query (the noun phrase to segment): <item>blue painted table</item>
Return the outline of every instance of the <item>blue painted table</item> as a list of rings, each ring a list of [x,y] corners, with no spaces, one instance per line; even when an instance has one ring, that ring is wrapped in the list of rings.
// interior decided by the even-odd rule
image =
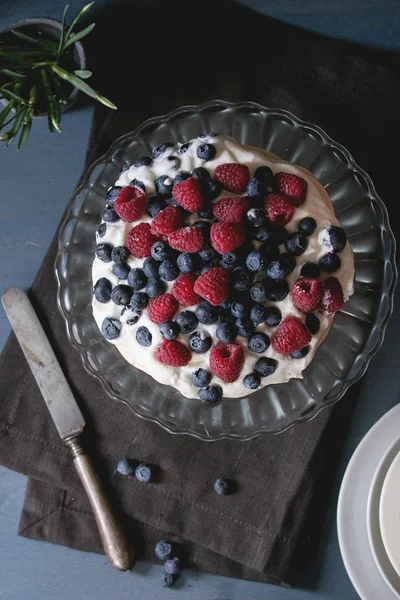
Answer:
[[[360,400],[353,415],[345,445],[342,450],[339,472],[332,473],[333,491],[325,512],[323,529],[313,566],[303,573],[296,589],[283,589],[262,584],[186,572],[179,590],[166,590],[161,587],[161,567],[140,563],[131,574],[122,574],[109,567],[104,557],[16,537],[17,525],[23,500],[26,480],[23,476],[0,468],[0,596],[12,600],[66,600],[75,597],[84,600],[147,598],[163,600],[172,596],[193,600],[254,600],[264,598],[279,600],[356,600],[357,596],[345,572],[338,548],[335,519],[337,496],[343,472],[356,445],[375,421],[400,400],[400,385],[398,377],[400,357],[396,349],[396,337],[389,327],[383,347],[373,361],[361,384]],[[29,142],[20,154],[14,147],[0,149],[0,242],[2,253],[0,265],[0,293],[10,285],[16,284],[27,289],[33,280],[82,168],[93,109],[87,107],[66,114],[63,119],[63,132],[61,136],[48,134],[46,120],[36,120]],[[378,0],[366,3],[361,0],[349,4],[343,0],[334,3],[282,1],[241,0],[245,4],[270,15],[316,31],[377,46],[398,49],[400,45],[399,21],[395,18],[398,5],[396,0],[387,0],[382,12]],[[60,16],[63,0],[19,1],[1,0],[0,29],[26,16]],[[4,344],[10,328],[5,315],[0,311],[0,349]],[[86,4],[82,0],[70,2],[74,11]],[[400,318],[400,312],[397,306],[393,319]],[[384,396],[381,385],[383,377],[386,383]],[[111,0],[97,0],[100,5]]]

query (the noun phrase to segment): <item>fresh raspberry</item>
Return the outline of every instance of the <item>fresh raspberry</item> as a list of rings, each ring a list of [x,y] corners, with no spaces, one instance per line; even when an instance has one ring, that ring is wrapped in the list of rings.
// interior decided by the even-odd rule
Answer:
[[[151,225],[151,229],[152,233],[159,235],[169,234],[181,228],[183,221],[183,216],[182,211],[177,207],[173,206],[169,206],[162,210],[161,210],[153,220]]]
[[[134,222],[141,218],[147,206],[147,197],[144,191],[140,187],[134,186],[125,186],[119,192],[114,203],[114,210],[123,221],[128,222]]]
[[[274,177],[278,193],[285,195],[289,198],[289,202],[295,206],[299,206],[305,203],[308,185],[306,181],[302,178],[292,174],[283,172],[279,172]]]
[[[291,293],[293,304],[301,311],[305,313],[313,312],[318,306],[320,302],[322,290],[321,282],[317,279],[312,277],[304,277],[299,278],[293,285],[291,289]]]
[[[202,232],[199,227],[193,226],[189,226],[169,234],[168,239],[169,244],[172,248],[177,250],[181,252],[186,252],[191,253],[198,252],[202,248],[203,244],[203,236]]]
[[[218,223],[212,225],[210,235],[211,245],[221,254],[225,254],[234,250],[242,244],[245,240],[246,234],[243,225],[235,223]]]
[[[284,196],[277,194],[270,194],[265,198],[264,203],[264,210],[270,222],[279,225],[284,225],[288,223],[291,219],[294,213],[294,207],[289,203],[288,199]]]
[[[213,373],[223,381],[226,383],[231,383],[237,380],[240,374],[244,360],[244,354],[242,346],[234,343],[230,344],[219,343],[210,351],[210,368]]]
[[[155,350],[155,358],[160,362],[169,366],[178,367],[186,366],[191,361],[191,351],[183,344],[176,340],[171,340],[163,339],[162,344]]]
[[[214,174],[214,178],[219,181],[224,189],[234,193],[244,193],[250,178],[248,166],[237,163],[226,163],[216,167]]]
[[[214,216],[221,222],[234,223],[243,223],[243,214],[250,209],[251,205],[250,199],[246,197],[232,197],[230,198],[221,198],[213,207]]]
[[[202,208],[204,201],[201,183],[195,177],[189,177],[189,178],[174,185],[172,192],[174,197],[183,208],[190,212],[197,212]]]
[[[321,311],[325,314],[331,314],[341,309],[344,304],[344,300],[342,287],[338,279],[334,277],[330,277],[322,282],[322,293],[321,297],[320,306]]]
[[[228,296],[230,281],[230,272],[222,267],[213,267],[198,277],[194,286],[194,291],[200,296],[205,299],[214,306],[220,305]]]
[[[168,293],[165,293],[157,297],[150,299],[147,309],[150,320],[158,324],[170,319],[174,316],[178,308],[178,302],[172,294]]]
[[[125,241],[125,245],[133,256],[137,258],[145,258],[150,256],[152,245],[157,241],[157,237],[151,233],[150,226],[148,223],[141,223],[134,227],[133,227],[127,236]]]
[[[280,324],[272,338],[272,346],[275,351],[281,354],[288,354],[300,350],[309,344],[311,337],[310,333],[305,328],[299,319],[295,317],[288,317]]]
[[[172,293],[181,306],[192,306],[200,302],[201,298],[194,290],[195,280],[196,282],[196,276],[192,274],[186,274],[179,277],[173,284]]]

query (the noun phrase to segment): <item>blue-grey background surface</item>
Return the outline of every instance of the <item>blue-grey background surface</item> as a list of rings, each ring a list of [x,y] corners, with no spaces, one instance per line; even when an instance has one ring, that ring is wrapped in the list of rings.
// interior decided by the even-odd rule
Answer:
[[[0,467],[0,597],[9,600],[71,600],[141,599],[162,600],[173,597],[194,600],[252,600],[268,598],[275,600],[354,600],[358,598],[344,569],[338,546],[335,521],[337,496],[343,472],[355,447],[370,427],[400,399],[400,356],[396,351],[397,331],[389,326],[384,344],[362,381],[358,404],[353,413],[346,442],[341,452],[339,471],[331,474],[334,484],[330,501],[325,510],[323,530],[313,566],[303,573],[296,589],[285,589],[256,583],[185,572],[178,590],[164,590],[161,585],[162,568],[141,563],[129,575],[113,571],[103,556],[85,553],[17,537],[17,526],[24,495],[26,478]],[[10,285],[18,285],[26,289],[30,287],[82,168],[92,115],[92,107],[84,107],[65,114],[62,123],[63,135],[49,135],[46,120],[36,119],[28,145],[19,153],[15,147],[0,148],[0,292]],[[381,48],[400,51],[400,29],[398,0],[338,0],[334,2],[315,0],[239,0],[243,4],[269,15],[316,32]],[[47,16],[60,19],[65,0],[0,0],[0,29],[28,16]],[[0,349],[4,344],[10,328],[4,314],[0,310]],[[81,8],[86,0],[71,0],[71,13]],[[112,4],[112,0],[97,0],[96,11],[106,4]],[[395,304],[394,319],[399,319],[400,313]]]

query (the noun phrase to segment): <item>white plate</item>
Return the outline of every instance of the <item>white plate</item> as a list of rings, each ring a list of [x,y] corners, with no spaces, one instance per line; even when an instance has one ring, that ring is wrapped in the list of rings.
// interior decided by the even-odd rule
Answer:
[[[391,562],[386,551],[383,541],[380,526],[379,510],[383,484],[389,469],[394,459],[400,450],[400,439],[397,439],[382,458],[377,468],[373,478],[368,498],[367,509],[367,527],[369,542],[375,561],[382,576],[395,595],[400,599],[400,579]]]
[[[397,573],[400,574],[400,453],[398,453],[390,466],[383,484],[380,502],[379,517],[383,542],[387,553],[392,564]]]
[[[356,590],[362,600],[398,600],[397,596],[386,583],[375,562],[368,540],[366,518],[367,502],[372,480],[377,467],[382,457],[390,446],[398,439],[400,430],[400,405],[397,405],[382,417],[371,429],[362,440],[351,458],[342,482],[338,504],[337,520],[339,543],[345,567]]]

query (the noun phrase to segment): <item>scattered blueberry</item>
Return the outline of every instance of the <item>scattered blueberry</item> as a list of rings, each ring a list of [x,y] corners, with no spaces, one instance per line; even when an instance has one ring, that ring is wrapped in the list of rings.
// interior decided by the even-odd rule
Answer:
[[[202,402],[209,405],[216,405],[222,398],[223,393],[222,388],[218,385],[208,385],[208,386],[199,390],[199,397]]]
[[[118,460],[117,465],[117,472],[123,475],[133,475],[135,471],[135,467],[133,463],[133,461],[128,458],[122,458]]]
[[[267,357],[260,357],[255,364],[255,371],[262,377],[266,377],[272,375],[275,371],[277,367],[277,361],[271,358]]]
[[[266,312],[264,322],[268,325],[273,327],[277,326],[281,322],[282,316],[281,312],[277,307],[271,306],[266,308]]]
[[[255,178],[251,178],[249,182],[246,189],[246,195],[251,198],[255,199],[259,198],[263,198],[267,194],[267,189],[266,185],[262,182]]]
[[[209,333],[203,330],[199,331],[196,331],[191,334],[189,338],[189,346],[192,351],[199,354],[203,354],[209,350],[212,344],[212,339]]]
[[[318,318],[315,314],[311,313],[307,313],[305,319],[305,324],[307,329],[311,335],[314,335],[319,331],[320,327],[320,323]]]
[[[287,275],[287,267],[285,261],[280,258],[273,261],[268,265],[267,272],[267,276],[275,281],[281,281],[285,279]]]
[[[218,320],[219,314],[219,307],[211,305],[207,300],[203,300],[196,306],[196,315],[200,323],[205,324],[210,324],[214,323]]]
[[[260,375],[257,373],[253,373],[246,375],[243,379],[243,384],[245,388],[253,390],[258,388],[260,386],[261,380]]]
[[[133,268],[129,273],[127,278],[127,282],[130,287],[135,291],[142,290],[146,285],[148,280],[142,268]]]
[[[191,175],[195,178],[199,180],[203,180],[208,179],[210,178],[210,174],[206,169],[202,167],[198,167],[193,170]]]
[[[236,320],[236,324],[238,331],[238,335],[241,336],[245,337],[249,337],[254,333],[255,327],[254,323],[248,318],[246,317],[241,317]]]
[[[179,269],[182,273],[192,273],[198,270],[199,264],[199,258],[197,254],[193,253],[186,253],[184,252],[179,255],[177,260],[177,264]]]
[[[169,588],[173,586],[175,584],[177,577],[178,576],[174,575],[165,573],[163,575],[163,587]]]
[[[260,242],[265,242],[269,240],[272,236],[273,235],[273,231],[271,227],[272,226],[265,222],[263,222],[260,226],[254,227],[252,232],[253,234],[254,239]]]
[[[181,570],[180,567],[180,563],[179,558],[175,557],[173,558],[167,559],[164,565],[164,569],[167,574],[171,575],[175,575],[179,574]]]
[[[257,332],[249,338],[248,342],[248,346],[251,351],[260,354],[265,352],[268,348],[270,344],[269,337],[265,334],[261,332]]]
[[[210,244],[207,244],[203,246],[203,247],[198,253],[203,263],[207,264],[214,261],[218,257],[218,253],[216,251]]]
[[[182,171],[174,178],[173,182],[173,186],[183,181],[184,181],[190,177],[190,173]]]
[[[170,247],[166,242],[160,240],[155,242],[151,248],[151,256],[155,260],[160,262],[171,257],[173,254]]]
[[[167,160],[170,162],[173,169],[179,169],[181,162],[179,158],[175,156],[168,156]]]
[[[110,317],[106,317],[102,323],[101,330],[104,337],[109,340],[113,340],[119,337],[121,327],[121,323],[119,319]]]
[[[159,276],[163,279],[167,281],[174,281],[179,275],[179,267],[174,259],[164,259],[161,263],[159,267]]]
[[[130,272],[130,267],[125,263],[121,264],[115,263],[112,268],[112,273],[117,277],[122,280],[127,280],[127,278]]]
[[[114,186],[109,189],[106,196],[106,205],[113,208],[115,200],[118,195],[119,191],[123,188],[119,186]]]
[[[190,146],[191,144],[191,142],[189,142],[181,145],[178,152],[181,154],[185,154]]]
[[[268,297],[267,292],[267,283],[264,281],[259,281],[254,283],[250,290],[251,298],[256,302],[263,304],[267,301]]]
[[[300,273],[302,276],[306,276],[318,278],[319,277],[321,273],[321,269],[318,264],[310,262],[306,262],[301,269]]]
[[[127,162],[125,162],[122,166],[119,172],[119,174],[120,176],[129,169],[131,165]]]
[[[250,272],[259,272],[263,271],[267,267],[267,263],[263,254],[258,250],[254,250],[249,253],[246,259],[246,265]]]
[[[204,143],[197,147],[197,157],[205,161],[212,161],[216,154],[216,149],[214,145],[212,144]]]
[[[98,237],[102,238],[106,234],[107,228],[107,227],[106,223],[102,223],[98,228],[96,234],[97,232]]]
[[[161,540],[156,543],[154,552],[158,560],[165,561],[170,557],[172,551],[172,547],[171,544],[163,540]]]
[[[273,173],[271,169],[267,166],[262,166],[257,168],[254,175],[257,180],[265,184],[271,184],[271,183],[273,179]]]
[[[221,186],[219,182],[212,178],[202,180],[202,186],[203,194],[205,199],[210,201],[216,199],[220,195],[221,191]]]
[[[209,239],[210,235],[211,225],[212,225],[209,221],[203,220],[198,220],[200,221],[196,221],[193,225],[197,227],[202,231],[204,240]]]
[[[216,331],[216,335],[218,340],[226,344],[229,344],[234,342],[237,336],[238,331],[235,322],[223,322],[218,325]]]
[[[318,262],[319,267],[323,270],[330,273],[335,271],[339,269],[341,265],[341,260],[338,254],[334,252],[329,252],[320,258]]]
[[[278,302],[283,300],[288,295],[289,291],[288,281],[284,280],[279,282],[270,281],[266,291],[267,299],[273,302]]]
[[[173,183],[171,179],[168,175],[162,175],[155,180],[155,186],[157,195],[161,196],[167,199],[172,197],[172,191]]]
[[[234,317],[238,318],[246,316],[249,314],[249,300],[247,294],[238,294],[233,298],[231,300],[231,312]]]
[[[106,263],[111,261],[111,257],[112,247],[108,244],[102,243],[104,244],[98,244],[96,247],[96,256],[101,260]]]
[[[149,301],[149,297],[146,293],[138,291],[139,292],[134,292],[131,298],[130,303],[130,304],[134,310],[139,311],[140,311],[144,310],[147,306]]]
[[[94,295],[97,301],[104,304],[109,302],[111,297],[112,283],[106,278],[104,277],[99,279],[96,283],[94,287]]]
[[[146,212],[153,218],[155,218],[160,211],[166,209],[167,205],[166,201],[162,198],[158,196],[152,196],[148,201]]]
[[[347,236],[343,229],[339,227],[335,226],[330,226],[327,231],[329,236],[330,242],[336,252],[340,252],[345,247],[347,240]]]
[[[130,181],[129,185],[133,187],[137,187],[141,188],[146,194],[146,188],[144,182],[141,181],[135,178],[134,179]]]
[[[263,209],[261,208],[251,208],[246,214],[248,222],[255,227],[258,227],[264,223],[265,219],[265,214]]]
[[[119,216],[113,208],[105,207],[102,212],[102,217],[103,221],[110,223],[115,222],[119,220]]]
[[[203,219],[211,219],[213,216],[213,206],[210,200],[205,200],[203,206],[198,212],[199,216]]]
[[[256,303],[252,308],[250,312],[250,318],[256,326],[257,325],[264,322],[265,322],[267,315],[267,308],[261,304],[260,303]]]
[[[230,270],[237,266],[240,260],[240,256],[238,252],[236,251],[232,251],[230,252],[222,255],[219,264],[226,269]]]
[[[309,236],[313,234],[317,226],[317,224],[315,220],[311,217],[305,217],[300,221],[299,226],[299,232],[304,236]]]
[[[114,262],[118,264],[124,264],[130,255],[129,251],[126,247],[122,246],[112,248],[111,257]]]
[[[291,353],[290,356],[295,359],[299,359],[303,358],[308,355],[309,350],[309,346],[306,346],[301,349],[297,351]]]
[[[135,472],[135,476],[137,480],[143,483],[148,483],[151,481],[152,477],[152,471],[151,466],[143,463],[141,463],[136,467]]]
[[[209,384],[211,380],[211,374],[207,371],[205,369],[199,368],[196,371],[192,372],[191,377],[192,384],[196,387],[201,388],[207,387]]]
[[[249,290],[253,282],[253,276],[244,266],[240,266],[233,269],[232,274],[232,284],[234,288],[239,291],[245,291]]]
[[[151,157],[145,156],[143,156],[136,160],[133,164],[134,167],[138,168],[142,166],[150,166],[152,163],[153,162]]]
[[[142,326],[137,329],[136,335],[136,339],[138,343],[142,346],[147,347],[151,345],[152,343],[152,335],[150,331],[149,331],[147,327]]]
[[[286,247],[289,252],[296,256],[302,255],[306,249],[308,245],[308,241],[306,237],[305,237],[299,233],[291,233],[287,238],[285,242]]]
[[[111,295],[111,299],[116,305],[121,306],[125,306],[129,305],[132,295],[132,289],[127,285],[123,285],[122,284],[115,286],[112,290]]]
[[[170,340],[176,339],[178,336],[181,330],[179,324],[174,321],[170,320],[168,320],[160,324],[160,331],[165,339]]]
[[[145,288],[145,292],[147,293],[150,298],[154,298],[161,295],[161,294],[165,292],[166,286],[164,282],[164,281],[159,278],[150,278]]]
[[[236,486],[234,481],[230,479],[224,478],[219,478],[215,481],[214,485],[214,489],[217,494],[222,495],[226,495],[233,494],[236,490]]]
[[[196,328],[198,324],[199,320],[194,312],[188,310],[184,310],[176,315],[175,319],[179,326],[183,334],[187,334],[193,332]]]
[[[152,150],[152,158],[156,158],[160,156],[169,148],[173,148],[174,144],[170,142],[166,142],[156,147]]]
[[[151,257],[147,257],[149,258],[146,258],[143,264],[143,269],[145,274],[148,278],[159,277],[159,268],[160,264]]]

